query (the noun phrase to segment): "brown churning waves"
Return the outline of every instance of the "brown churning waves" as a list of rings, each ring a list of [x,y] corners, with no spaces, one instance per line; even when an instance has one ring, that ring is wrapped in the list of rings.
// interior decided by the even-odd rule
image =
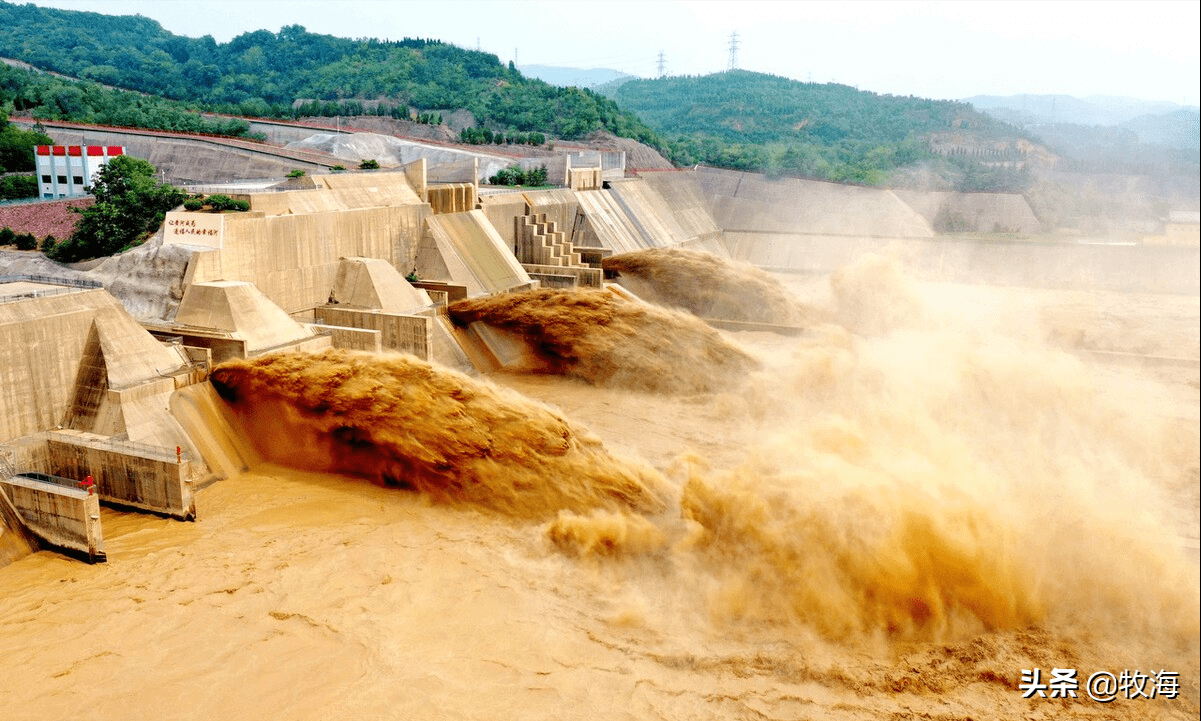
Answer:
[[[231,406],[266,460],[305,469],[346,473],[413,488],[443,501],[466,503],[529,519],[542,519],[560,510],[625,509],[649,512],[662,508],[658,475],[646,466],[614,458],[597,438],[543,405],[409,356],[371,354],[332,350],[318,354],[280,353],[225,363],[215,369],[210,381]]]
[[[700,317],[782,325],[809,325],[824,319],[823,313],[798,303],[776,279],[750,264],[727,261],[711,253],[677,248],[654,248],[610,256],[602,261],[603,269],[620,272],[623,282],[647,301],[674,308],[680,308]]]
[[[693,316],[623,299],[605,290],[540,290],[456,301],[449,308],[450,317],[460,324],[480,322],[521,336],[550,372],[579,378],[597,386],[663,393],[702,393],[737,386],[761,364],[751,355]]]

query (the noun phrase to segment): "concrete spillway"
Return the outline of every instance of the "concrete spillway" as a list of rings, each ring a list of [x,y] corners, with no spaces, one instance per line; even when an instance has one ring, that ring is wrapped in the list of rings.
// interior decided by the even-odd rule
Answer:
[[[432,216],[428,220],[428,234],[418,255],[418,272],[424,277],[446,277],[467,287],[469,295],[480,295],[531,286],[530,278],[482,211],[473,211]]]

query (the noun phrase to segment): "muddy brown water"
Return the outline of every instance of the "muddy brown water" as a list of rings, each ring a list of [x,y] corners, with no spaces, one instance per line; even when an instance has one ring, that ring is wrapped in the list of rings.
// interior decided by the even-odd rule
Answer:
[[[217,405],[191,404],[192,413],[214,429],[207,446],[250,469],[200,491],[196,524],[103,510],[108,564],[90,567],[43,551],[0,569],[0,694],[4,719],[330,719],[588,719],[1195,718],[1199,709],[1197,563],[1186,547],[1198,537],[1198,382],[1195,368],[1114,365],[1082,359],[1063,349],[1076,346],[1197,357],[1198,298],[912,284],[888,269],[857,267],[840,285],[890,302],[841,301],[825,278],[781,277],[793,293],[837,320],[800,339],[746,332],[726,334],[764,364],[738,389],[689,396],[609,389],[558,376],[499,373],[487,380],[546,406],[599,439],[613,459],[650,468],[663,485],[666,509],[606,504],[529,517],[477,502],[395,488],[361,477],[287,467],[287,451],[264,462],[242,420]],[[1178,671],[1180,699],[1095,701],[1078,699],[1023,699],[1017,688],[1023,669],[1077,668],[1082,681],[1096,671]]]

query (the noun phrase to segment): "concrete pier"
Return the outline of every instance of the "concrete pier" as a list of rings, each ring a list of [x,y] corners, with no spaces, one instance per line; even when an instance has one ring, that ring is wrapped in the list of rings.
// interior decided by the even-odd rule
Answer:
[[[82,478],[90,475],[94,477],[99,498],[107,502],[162,514],[185,520],[195,520],[196,510],[193,489],[193,479],[195,472],[191,453],[113,439],[82,431],[60,430],[47,434],[47,449],[51,466],[65,476]]]
[[[46,545],[84,557],[90,562],[102,562],[106,560],[100,521],[98,496],[83,489],[76,481],[66,478],[31,472],[12,476],[0,481],[0,487],[26,527]]]

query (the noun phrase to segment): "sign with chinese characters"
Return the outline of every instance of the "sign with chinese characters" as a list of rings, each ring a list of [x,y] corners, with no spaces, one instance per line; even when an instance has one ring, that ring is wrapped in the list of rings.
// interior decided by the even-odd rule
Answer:
[[[186,212],[167,212],[164,222],[164,244],[177,244],[221,248],[224,224],[224,216],[219,213]]]
[[[1079,698],[1081,689],[1091,700],[1101,703],[1110,703],[1117,699],[1176,699],[1180,692],[1179,672],[1163,670],[1144,672],[1126,669],[1117,674],[1106,671],[1095,672],[1088,677],[1082,688],[1075,668],[1052,668],[1049,678],[1044,681],[1041,668],[1021,669],[1021,681],[1018,686],[1023,698]]]

